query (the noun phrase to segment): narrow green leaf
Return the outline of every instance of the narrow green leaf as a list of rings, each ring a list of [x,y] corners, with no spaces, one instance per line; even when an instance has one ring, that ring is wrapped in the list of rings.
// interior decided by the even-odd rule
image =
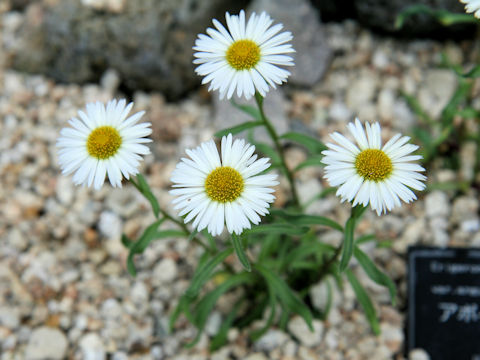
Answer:
[[[456,114],[461,117],[464,118],[468,118],[466,119],[472,118],[470,119],[479,118],[480,116],[480,111],[477,110],[471,107],[465,107],[467,108],[459,109],[457,110]],[[480,78],[480,73],[479,76]]]
[[[342,247],[342,251],[339,269],[341,272],[345,271],[353,254],[353,249],[355,221],[355,217],[350,217],[346,223],[343,243]]]
[[[261,249],[257,259],[258,262],[262,262],[265,258],[269,258],[274,252],[277,248],[278,242],[279,242],[279,238],[278,234],[267,234],[266,236],[261,238],[261,243],[260,241]]]
[[[186,311],[184,310],[188,307],[190,303],[190,299],[185,296],[181,296],[183,297],[180,297],[179,301],[176,307],[170,317],[169,322],[169,329],[171,333],[178,318],[181,314],[181,313]]]
[[[193,239],[198,233],[198,231],[196,227],[190,234],[188,238],[188,242],[191,242]]]
[[[355,245],[354,255],[370,279],[380,285],[387,287],[389,291],[392,303],[395,307],[396,297],[396,287],[394,283],[386,274],[379,270],[369,257],[359,248]]]
[[[153,194],[148,184],[142,174],[137,174],[137,179],[138,183],[132,182],[134,185],[150,203],[155,216],[157,218],[159,217],[160,209],[159,203],[158,202],[156,198]]]
[[[239,104],[235,102],[232,97],[231,103],[234,107],[245,113],[249,115],[254,119],[258,121],[262,120],[260,112],[258,108],[253,106],[243,104]]]
[[[310,153],[314,154],[318,154],[327,149],[324,143],[317,139],[308,135],[296,132],[289,132],[280,136],[281,139],[285,139],[293,141],[305,147]]]
[[[250,229],[244,231],[245,235],[269,234],[293,235],[300,235],[304,234],[308,232],[308,228],[304,227],[294,227],[289,224],[260,224],[262,225],[255,226]]]
[[[234,233],[232,233],[232,241],[234,249],[238,259],[245,270],[249,272],[251,271],[251,266],[247,256],[243,248],[242,241],[241,237],[237,235]]]
[[[130,248],[134,243],[134,241],[129,238],[128,238],[126,234],[122,234],[121,241],[123,245],[127,248]]]
[[[206,230],[208,229],[203,229],[202,232],[203,236],[206,238],[209,243],[210,247],[213,251],[217,251],[217,246],[214,237]]]
[[[413,6],[408,7],[399,14],[396,19],[395,24],[395,29],[401,29],[403,26],[406,20],[414,15],[421,14],[425,14],[435,19],[440,23],[445,26],[449,26],[454,24],[467,23],[478,23],[475,17],[469,14],[461,13],[453,13],[443,9],[435,9],[423,4],[411,5]]]
[[[430,117],[424,110],[420,104],[416,97],[413,96],[403,92],[401,92],[401,96],[405,99],[410,108],[411,108],[424,124],[430,125],[434,122],[433,121]]]
[[[194,313],[194,323],[198,331],[197,335],[193,341],[185,346],[189,348],[195,345],[198,341],[203,331],[208,318],[211,312],[220,296],[229,290],[233,287],[252,281],[251,275],[247,273],[241,273],[239,274],[235,274],[231,276],[216,288],[204,296],[199,302],[195,308]]]
[[[442,124],[444,128],[453,124],[454,117],[458,110],[459,105],[466,100],[470,92],[473,85],[472,81],[467,81],[464,79],[460,79],[459,84],[456,90],[446,106],[444,108],[441,115],[442,120]]]
[[[355,240],[355,244],[358,245],[363,244],[368,242],[373,241],[377,238],[376,237],[374,234],[367,234],[369,235],[365,235],[361,236]]]
[[[284,262],[288,267],[294,266],[298,262],[312,255],[320,259],[322,254],[334,252],[335,248],[331,245],[318,242],[307,242],[301,244],[293,249],[285,258]],[[320,264],[313,264],[318,267]]]
[[[265,323],[260,329],[252,331],[250,335],[250,339],[254,342],[257,340],[267,332],[270,328],[275,318],[277,301],[274,293],[270,291],[269,296],[269,304],[270,312],[266,322]]]
[[[224,319],[218,332],[210,341],[210,351],[213,352],[217,350],[227,343],[228,339],[227,338],[229,329],[232,327],[234,321],[241,304],[242,304],[245,299],[241,298],[233,307],[229,312],[226,318]]]
[[[132,277],[136,277],[137,272],[135,266],[133,256],[134,258],[134,253],[130,252],[127,258],[127,263],[126,261],[127,266],[127,270]]]
[[[154,239],[156,240],[166,238],[171,238],[186,237],[188,234],[185,232],[181,230],[175,230],[171,229],[173,230],[166,230],[158,231],[155,236]]]
[[[147,248],[151,241],[158,238],[158,237],[162,237],[161,231],[157,231],[158,227],[163,223],[165,219],[160,219],[155,222],[148,227],[146,229],[142,235],[138,240],[131,248],[131,252],[138,253],[142,253]],[[182,235],[186,235],[183,233],[182,231]]]
[[[281,217],[291,223],[297,226],[302,226],[321,225],[329,227],[343,232],[343,228],[341,225],[334,221],[325,217],[316,215],[308,215],[289,212],[282,209],[275,208],[271,210],[271,214],[275,216]]]
[[[329,313],[332,306],[333,300],[333,291],[331,281],[330,283],[329,279],[325,279],[325,280],[327,287],[327,302],[324,310],[323,311],[324,321],[327,318],[328,314]]]
[[[211,259],[202,265],[198,267],[196,272],[194,275],[189,287],[186,292],[186,296],[192,298],[196,297],[200,289],[209,278],[214,268],[226,259],[233,252],[233,248],[229,247],[216,255]]]
[[[375,309],[368,294],[350,269],[346,269],[345,273],[356,295],[359,302],[362,306],[364,310],[366,316],[374,333],[377,335],[380,333],[380,329]]]
[[[256,268],[264,278],[270,291],[275,294],[284,309],[290,312],[299,314],[304,319],[312,332],[313,330],[312,320],[313,318],[309,309],[304,303],[287,284],[284,280],[267,268],[260,265],[256,265]]]
[[[477,65],[474,67],[469,71],[463,74],[462,76],[470,78],[475,78],[480,77],[480,65]]]
[[[129,247],[130,251],[127,258],[127,270],[132,276],[136,276],[136,270],[134,262],[134,255],[142,253],[151,241],[156,238],[157,233],[157,229],[165,220],[164,218],[156,221],[145,229],[143,233],[140,238]]]
[[[278,154],[275,149],[273,149],[270,145],[263,143],[254,143],[255,146],[257,151],[261,153],[270,158],[272,163],[272,167],[279,167],[281,163],[281,160]]]
[[[217,137],[221,137],[229,134],[230,133],[233,135],[237,134],[248,129],[256,127],[263,125],[263,122],[259,121],[248,121],[238,125],[216,132],[214,136]]]

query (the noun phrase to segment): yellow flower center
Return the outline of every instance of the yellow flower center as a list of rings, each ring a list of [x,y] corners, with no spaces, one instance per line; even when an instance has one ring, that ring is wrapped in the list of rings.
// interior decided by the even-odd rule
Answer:
[[[377,182],[384,180],[389,177],[393,170],[392,160],[381,150],[375,149],[367,149],[360,152],[357,156],[355,162],[355,166],[357,173],[365,179]]]
[[[244,186],[243,176],[236,170],[228,166],[215,168],[208,176],[205,181],[205,187],[208,197],[214,201],[223,203],[232,202],[240,196],[243,190]]]
[[[260,59],[260,48],[254,41],[250,40],[239,40],[231,44],[227,51],[226,56],[227,61],[234,69],[239,70],[251,69],[257,64]]]
[[[87,150],[90,156],[94,157],[98,159],[106,159],[116,154],[122,143],[122,139],[118,131],[114,128],[110,126],[101,126],[92,131],[89,136],[87,140]]]

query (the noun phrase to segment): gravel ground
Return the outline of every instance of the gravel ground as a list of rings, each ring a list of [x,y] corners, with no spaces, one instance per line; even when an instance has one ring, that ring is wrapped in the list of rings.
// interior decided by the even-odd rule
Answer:
[[[206,332],[193,350],[182,346],[195,335],[195,329],[182,317],[172,335],[167,332],[169,315],[188,284],[201,250],[184,239],[167,239],[153,243],[137,261],[140,273],[134,279],[125,271],[126,251],[119,241],[122,231],[134,237],[153,220],[147,202],[127,183],[122,190],[104,186],[99,192],[73,186],[71,178],[61,176],[57,161],[55,142],[60,129],[87,102],[123,96],[117,92],[118,80],[113,71],[107,71],[100,83],[82,86],[58,84],[45,77],[9,71],[3,49],[15,40],[15,31],[22,19],[19,13],[1,12],[0,89],[0,337],[1,359],[193,359],[244,359],[251,360],[274,359],[290,360],[297,359],[403,359],[406,286],[405,250],[412,244],[480,246],[479,194],[473,189],[461,195],[438,191],[421,194],[419,200],[379,218],[369,210],[358,226],[358,234],[375,232],[380,240],[394,240],[392,248],[375,248],[367,243],[365,249],[398,284],[399,303],[395,308],[390,305],[387,290],[374,284],[354,265],[357,274],[372,296],[379,314],[382,332],[378,337],[373,335],[349,285],[334,294],[332,309],[326,322],[314,321],[315,333],[311,334],[299,317],[291,318],[287,333],[274,328],[253,345],[248,340],[249,329],[229,331],[229,345],[212,354],[208,350],[209,338],[215,334],[229,305],[229,299],[222,299],[208,323]],[[352,22],[326,25],[326,34],[335,56],[323,83],[309,90],[284,88],[288,126],[294,129],[308,129],[325,141],[330,131],[341,130],[356,115],[365,121],[380,120],[388,136],[398,131],[408,133],[417,120],[401,96],[401,91],[414,95],[433,117],[437,117],[455,89],[456,79],[451,71],[440,67],[442,53],[446,53],[453,63],[466,64],[479,53],[470,42],[400,41],[375,35]],[[136,92],[133,97],[136,111],[146,110],[145,120],[153,122],[154,142],[142,168],[162,205],[170,210],[169,176],[185,147],[191,147],[213,136],[216,109],[205,90],[201,89],[179,103],[166,103],[161,94]],[[470,165],[476,151],[470,144],[461,150],[466,164],[459,173],[433,168],[427,170],[430,181],[453,181],[471,176]],[[348,218],[349,206],[331,196],[313,203],[307,210],[343,221]],[[309,168],[299,173],[297,181],[302,200],[325,187],[321,168]],[[289,147],[288,160],[292,165],[306,157],[301,148]],[[313,303],[321,307],[324,302],[324,284],[312,289]],[[335,245],[341,240],[335,232],[324,231],[322,239]],[[283,183],[277,191],[278,206],[286,196]],[[420,350],[409,357],[418,360],[427,358]]]

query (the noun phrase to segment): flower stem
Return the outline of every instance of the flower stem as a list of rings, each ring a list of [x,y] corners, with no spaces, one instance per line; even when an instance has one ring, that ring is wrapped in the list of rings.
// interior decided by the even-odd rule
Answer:
[[[135,179],[131,178],[129,180],[140,193],[151,203],[155,216],[158,218],[160,214],[166,219],[174,223],[179,226],[185,233],[187,237],[190,233],[190,232],[185,224],[181,220],[177,219],[172,216],[166,211],[160,207],[149,186],[146,181],[142,181],[142,184],[140,184],[140,178],[138,183],[133,180]],[[214,250],[209,247],[198,238],[194,236],[191,240],[203,248],[210,253],[214,253]],[[142,178],[144,180],[142,175],[141,179]]]
[[[339,256],[342,255],[339,265],[339,270],[342,271],[347,267],[350,260],[354,251],[354,231],[357,223],[367,208],[360,204],[359,204],[351,208],[351,214],[346,224],[344,231],[344,238],[343,242],[339,244],[330,258],[326,260],[320,269],[318,282],[327,274],[329,269],[331,265],[337,261]]]
[[[286,176],[289,183],[292,195],[292,199],[295,206],[299,208],[300,204],[296,187],[292,172],[289,170],[285,160],[285,156],[283,148],[279,141],[279,137],[270,121],[266,116],[264,112],[263,105],[263,96],[256,92],[255,95],[255,99],[260,113],[261,119],[271,138],[280,157],[281,162],[281,166]]]

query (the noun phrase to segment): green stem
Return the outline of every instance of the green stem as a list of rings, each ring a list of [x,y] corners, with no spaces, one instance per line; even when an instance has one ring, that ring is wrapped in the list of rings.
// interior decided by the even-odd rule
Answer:
[[[188,237],[190,232],[186,225],[180,220],[175,218],[159,206],[158,207],[159,211],[164,218],[174,223],[182,229]],[[203,248],[210,253],[214,253],[214,250],[209,247],[198,238],[193,236],[192,241],[199,245]],[[129,180],[134,186],[147,200],[151,201],[148,196],[144,192],[138,183],[137,184],[134,180],[132,176]],[[151,194],[151,190],[149,187],[148,190]]]
[[[280,143],[278,135],[275,130],[275,129],[269,120],[266,116],[264,112],[263,105],[263,97],[256,91],[255,96],[256,102],[259,109],[260,115],[263,122],[271,138],[280,157],[281,161],[281,165],[289,183],[292,195],[292,199],[296,207],[300,207],[300,204],[296,187],[293,176],[293,173],[289,170],[285,160],[285,156],[283,148]]]
[[[352,208],[350,217],[347,221],[344,231],[344,238],[343,242],[339,244],[334,253],[322,266],[319,273],[319,281],[327,274],[330,267],[333,263],[337,261],[339,256],[342,254],[342,258],[340,264],[340,271],[342,271],[342,264],[345,268],[352,257],[354,246],[354,232],[357,222],[362,216],[366,209],[367,208],[360,204]]]

